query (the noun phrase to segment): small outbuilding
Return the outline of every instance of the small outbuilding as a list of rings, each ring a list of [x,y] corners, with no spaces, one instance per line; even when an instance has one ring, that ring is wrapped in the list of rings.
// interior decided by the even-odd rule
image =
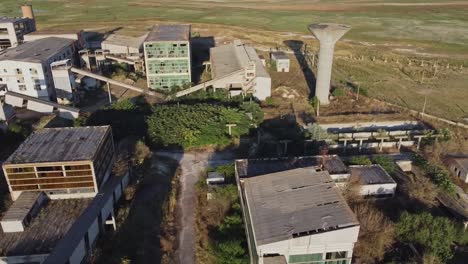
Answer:
[[[368,196],[378,198],[382,198],[393,197],[396,190],[397,184],[391,176],[379,165],[374,164],[372,165],[362,165],[350,166],[350,170],[351,174],[350,178],[350,182],[355,182],[359,184],[359,194],[363,196]]]
[[[222,184],[225,182],[225,178],[224,175],[218,172],[209,172],[207,176],[207,180],[206,180],[208,185],[215,185]]]
[[[286,53],[282,52],[272,52],[271,55],[271,60],[275,62],[276,66],[277,72],[289,72],[290,68],[290,60]]]
[[[451,173],[462,180],[463,182],[468,183],[468,156],[461,156],[459,157],[450,157],[448,160],[448,167]]]

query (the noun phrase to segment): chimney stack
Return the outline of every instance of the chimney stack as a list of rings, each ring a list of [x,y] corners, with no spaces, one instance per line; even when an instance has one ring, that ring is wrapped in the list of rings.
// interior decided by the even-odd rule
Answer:
[[[27,18],[34,20],[35,19],[34,14],[32,7],[32,5],[31,5],[26,4],[21,6],[22,16],[22,17]]]

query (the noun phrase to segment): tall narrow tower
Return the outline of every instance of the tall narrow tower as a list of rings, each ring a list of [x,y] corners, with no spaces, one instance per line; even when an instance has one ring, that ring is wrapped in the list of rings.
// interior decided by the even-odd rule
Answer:
[[[349,26],[340,24],[324,23],[312,24],[308,27],[311,32],[320,42],[320,46],[318,64],[318,69],[315,94],[322,105],[329,105],[329,100],[330,85],[331,77],[333,60],[334,48],[335,44],[344,34],[350,30]]]

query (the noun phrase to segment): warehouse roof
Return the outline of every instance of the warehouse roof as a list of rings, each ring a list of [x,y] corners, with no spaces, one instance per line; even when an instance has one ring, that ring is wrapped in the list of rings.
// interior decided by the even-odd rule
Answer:
[[[243,179],[244,191],[251,219],[257,245],[262,245],[290,239],[294,237],[324,232],[359,225],[356,218],[333,181],[327,171],[317,171],[312,168],[301,168],[279,172]]]
[[[350,166],[351,175],[351,179],[355,179],[359,181],[359,183],[365,185],[376,184],[395,183],[392,177],[378,164],[372,165],[356,165]]]
[[[93,160],[96,153],[101,143],[104,139],[106,135],[110,130],[110,126],[94,126],[96,127],[58,128],[50,128],[39,130],[31,134],[16,150],[5,162],[4,165],[17,164],[47,162],[76,161],[87,160]]]
[[[47,60],[51,57],[58,53],[65,48],[73,44],[74,40],[70,39],[53,37],[49,37],[24,43],[16,47],[9,48],[0,53],[0,61],[3,60],[24,61],[27,62],[42,62]]]
[[[39,254],[49,254],[58,242],[68,231],[72,225],[90,203],[91,199],[68,199],[66,200],[52,200],[40,210],[38,215],[32,219],[25,231],[12,233],[4,233],[0,229],[0,256],[21,256]]]
[[[149,33],[144,42],[163,41],[190,41],[190,36],[191,26],[183,24],[163,24],[161,25],[154,25],[152,29]]]
[[[261,60],[254,48],[244,45],[240,40],[236,40],[232,43],[227,45],[211,48],[210,51],[211,66],[213,75],[213,78],[217,78],[222,77],[235,72],[246,68],[251,61],[255,62],[256,71],[256,75],[260,77],[270,77],[265,69]]]
[[[265,174],[300,168],[313,167],[319,167],[323,162],[324,166],[323,169],[328,171],[331,174],[344,174],[349,173],[348,169],[339,157],[335,155],[325,156],[326,157],[318,156],[299,157],[291,158],[256,159],[245,159],[236,161],[236,169],[240,178],[249,177]]]
[[[113,45],[126,46],[130,47],[139,48],[141,47],[146,37],[146,35],[139,37],[134,37],[122,35],[115,34],[111,34],[104,39],[106,40],[103,40],[102,45],[110,44]]]

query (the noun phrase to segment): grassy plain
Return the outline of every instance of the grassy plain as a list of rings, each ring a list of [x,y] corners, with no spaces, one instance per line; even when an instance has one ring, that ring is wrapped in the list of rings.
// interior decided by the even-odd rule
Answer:
[[[266,30],[307,33],[306,25],[315,22],[333,22],[350,24],[354,29],[346,36],[351,40],[390,43],[400,42],[431,45],[435,48],[450,51],[468,51],[468,3],[462,1],[422,0],[411,1],[413,5],[400,0],[390,2],[381,0],[366,1],[348,0],[343,1],[317,0],[313,1],[297,0],[273,0],[269,1],[253,0],[239,0],[234,2],[226,0],[211,1],[205,0],[162,0],[158,1],[150,0],[29,0],[34,6],[40,27],[72,27],[76,25],[98,25],[103,22],[116,22],[124,24],[134,24],[144,20],[178,21],[183,22],[217,24]],[[2,0],[0,7],[0,15],[19,15],[18,0]]]
[[[122,33],[140,35],[149,29],[152,24],[159,22],[188,22],[193,24],[193,31],[200,32],[202,36],[215,36],[218,45],[238,37],[258,47],[275,47],[288,48],[284,43],[288,40],[300,40],[316,51],[319,47],[306,29],[307,24],[317,22],[333,22],[350,24],[352,29],[337,46],[337,57],[333,76],[335,85],[349,81],[366,88],[371,96],[421,111],[426,100],[426,112],[459,121],[468,116],[468,90],[466,84],[468,80],[468,1],[418,0],[405,1],[401,0],[386,1],[382,0],[268,0],[240,0],[236,1],[220,0],[213,1],[205,0],[74,0],[31,0],[36,14],[39,29],[55,28],[62,29],[82,29],[102,31],[123,27]],[[297,91],[303,97],[307,98],[305,91],[312,89],[310,79],[303,73],[296,57],[290,56],[294,65],[291,73],[278,74],[272,73],[274,89],[283,86]],[[18,0],[1,0],[0,14],[9,16],[20,15]],[[434,74],[433,64],[438,64],[438,72]],[[408,59],[413,60],[412,65],[408,65]],[[383,63],[384,58],[388,58],[388,63]],[[376,61],[370,61],[375,55]]]

